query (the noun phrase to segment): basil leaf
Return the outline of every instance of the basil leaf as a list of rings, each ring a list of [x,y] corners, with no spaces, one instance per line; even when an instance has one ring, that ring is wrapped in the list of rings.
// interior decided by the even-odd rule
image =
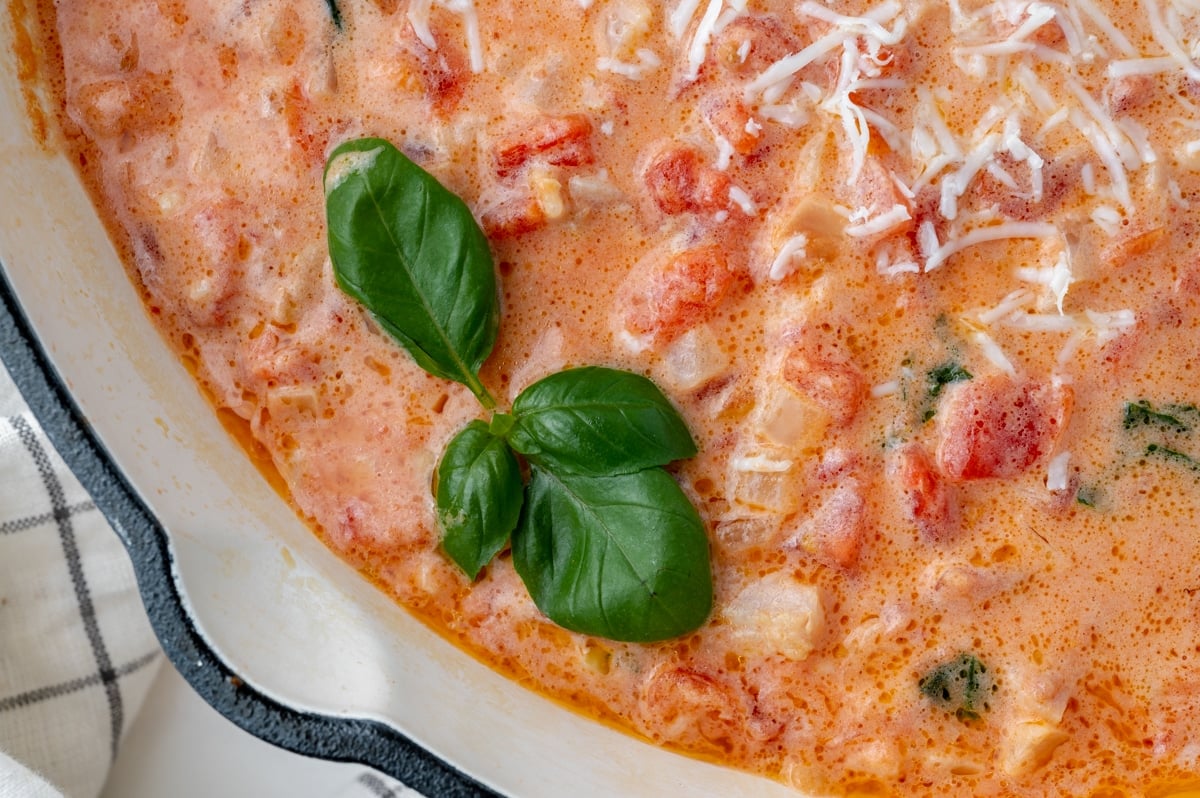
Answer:
[[[459,432],[446,448],[437,471],[436,503],[438,519],[443,531],[442,546],[450,556],[472,579],[507,543],[518,522],[523,499],[523,483],[518,462],[504,440],[491,434],[484,422],[476,420]]]
[[[511,446],[533,462],[558,472],[599,476],[629,473],[696,455],[696,446],[683,419],[654,383],[638,374],[602,367],[582,367],[558,372],[527,387],[513,403],[514,424],[507,437]]]
[[[339,32],[343,29],[343,24],[340,9],[337,0],[326,0],[331,20]]]
[[[513,560],[536,605],[555,623],[574,631],[626,642],[652,642],[685,634],[700,626],[710,614],[713,596],[707,535],[697,512],[672,477],[660,468],[607,477],[555,474],[534,466],[520,523],[513,537]]]
[[[335,149],[327,162],[324,179],[330,253],[339,287],[363,304],[383,328],[405,347],[423,369],[437,376],[465,384],[489,408],[496,404],[478,378],[479,368],[491,352],[498,332],[499,314],[494,267],[487,241],[464,202],[385,140],[370,138],[345,142]]]
[[[985,665],[972,654],[965,652],[951,660],[937,666],[919,680],[919,688],[922,694],[937,706],[956,715],[961,721],[978,720],[983,712],[991,708],[988,698],[998,690]]]

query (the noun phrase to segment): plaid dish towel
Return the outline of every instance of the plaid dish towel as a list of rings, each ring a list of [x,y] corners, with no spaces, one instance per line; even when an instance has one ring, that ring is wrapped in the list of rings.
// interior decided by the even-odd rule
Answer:
[[[47,440],[0,363],[0,798],[94,798],[100,793],[123,736],[137,714],[163,657],[143,608],[129,558],[114,532]],[[411,798],[419,794],[372,771],[363,771],[337,798]]]
[[[143,611],[130,564],[122,545],[81,486],[72,476],[18,397],[6,371],[0,368],[0,798],[65,794],[74,798],[93,798],[99,793],[123,735],[149,687],[161,657],[159,648]]]

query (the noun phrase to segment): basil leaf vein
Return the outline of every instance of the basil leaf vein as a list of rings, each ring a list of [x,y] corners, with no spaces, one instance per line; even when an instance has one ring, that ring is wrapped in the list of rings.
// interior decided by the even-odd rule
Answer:
[[[648,378],[629,372],[601,367],[582,367],[557,372],[527,387],[513,403],[514,423],[507,436],[511,446],[532,462],[564,473],[600,476],[630,473],[696,455],[696,446],[687,426],[673,405]]]
[[[494,346],[499,324],[495,271],[488,243],[465,203],[384,139],[366,138],[342,143],[330,155],[325,172],[326,205],[329,245],[335,276],[342,289],[362,304],[388,333],[407,349],[421,367],[434,375],[464,384],[490,409],[495,403],[477,374]]]
[[[713,596],[707,534],[696,510],[671,476],[659,467],[616,476],[559,475],[534,465],[521,518],[513,537],[513,562],[538,608],[556,623],[569,630],[627,642],[651,642],[679,636],[701,626],[711,611]]]
[[[523,500],[523,484],[520,468],[511,450],[502,439],[492,435],[483,421],[475,420],[461,430],[446,448],[437,470],[436,503],[439,522],[443,530],[442,546],[450,556],[472,579],[505,546],[517,524]]]

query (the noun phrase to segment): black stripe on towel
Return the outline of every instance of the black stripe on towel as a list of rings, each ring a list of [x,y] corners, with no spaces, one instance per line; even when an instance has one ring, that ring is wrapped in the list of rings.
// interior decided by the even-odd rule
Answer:
[[[0,698],[0,712],[10,711],[62,696],[68,695],[101,683],[100,674],[94,673],[89,676],[71,680],[50,686],[28,691],[5,698]],[[160,655],[161,651],[155,650],[149,653],[118,667],[114,671],[116,677],[121,678],[142,669],[150,664]]]
[[[97,676],[104,687],[109,706],[111,735],[110,756],[115,761],[123,724],[123,703],[116,673],[99,628],[91,595],[83,570],[79,550],[61,482],[55,474],[46,451],[30,424],[22,416],[9,417],[10,423],[35,463],[51,502],[52,513],[57,523],[60,538],[82,620],[98,669]]]
[[[6,521],[0,524],[0,535],[22,532],[42,525],[57,519],[53,511],[40,514]],[[96,505],[90,500],[66,507],[66,513],[69,517],[96,510]]]

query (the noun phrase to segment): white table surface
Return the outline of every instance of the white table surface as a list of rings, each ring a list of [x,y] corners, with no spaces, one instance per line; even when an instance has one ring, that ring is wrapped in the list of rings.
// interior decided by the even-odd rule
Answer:
[[[242,731],[202,701],[165,658],[154,683],[139,714],[126,737],[100,798],[271,798],[278,795],[293,798],[335,798],[365,770],[363,766],[315,760],[278,749]]]

